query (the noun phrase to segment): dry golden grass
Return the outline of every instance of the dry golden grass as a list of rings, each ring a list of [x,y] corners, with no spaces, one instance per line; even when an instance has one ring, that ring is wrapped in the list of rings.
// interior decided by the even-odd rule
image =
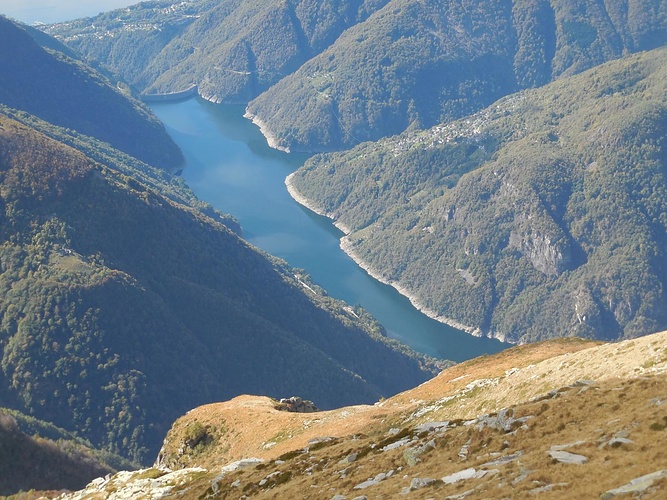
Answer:
[[[633,479],[667,467],[667,332],[616,344],[600,344],[571,339],[517,347],[493,356],[486,356],[452,367],[421,386],[371,406],[354,406],[326,412],[301,414],[278,411],[270,398],[247,396],[194,409],[174,424],[162,453],[162,462],[173,469],[197,466],[207,468],[169,493],[184,498],[302,498],[329,499],[338,494],[346,497],[391,498],[405,493],[408,498],[446,498],[467,493],[466,498],[537,498],[594,498]],[[496,412],[509,407],[514,418],[528,417],[525,422],[515,421],[505,430],[479,425],[475,417]],[[559,463],[548,454],[554,445],[587,458],[587,463],[579,465]],[[221,466],[248,456],[265,459],[264,463],[220,476]],[[446,484],[440,478],[471,468],[490,471],[484,476]],[[644,492],[642,498],[667,498],[667,485],[664,479]],[[441,431],[416,431],[420,423],[450,421]],[[407,492],[414,478],[435,478],[433,484]],[[390,476],[362,490],[354,487],[391,470]],[[429,444],[414,464],[404,452]],[[520,453],[514,460],[496,466],[488,462]],[[393,449],[381,450],[392,443],[404,444]],[[329,440],[312,444],[314,439],[331,436]],[[201,436],[204,428],[206,436],[196,443],[191,438]]]

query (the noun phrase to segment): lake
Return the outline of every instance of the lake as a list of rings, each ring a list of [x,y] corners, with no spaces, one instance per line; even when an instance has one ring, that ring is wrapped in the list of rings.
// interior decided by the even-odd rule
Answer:
[[[399,294],[395,289],[372,278],[339,248],[339,238],[343,235],[331,222],[296,203],[288,194],[284,184],[285,177],[297,169],[306,159],[306,155],[288,154],[269,148],[258,128],[243,117],[243,106],[215,105],[199,98],[177,103],[151,104],[153,111],[162,120],[170,134],[183,151],[187,162],[183,176],[197,196],[223,212],[231,214],[238,219],[249,242],[269,253],[284,259],[292,266],[306,270],[316,283],[324,288],[333,296],[354,305],[360,304],[381,322],[391,337],[399,339],[417,351],[440,358],[461,361],[487,353],[497,352],[508,346],[495,340],[474,337],[431,319],[414,308],[408,299]]]

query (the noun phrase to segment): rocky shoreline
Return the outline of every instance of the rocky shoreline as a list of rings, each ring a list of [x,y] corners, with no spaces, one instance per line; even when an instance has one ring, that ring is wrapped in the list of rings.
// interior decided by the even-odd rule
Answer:
[[[338,221],[335,215],[326,212],[316,205],[297,190],[293,183],[294,172],[286,177],[285,184],[290,195],[297,203],[320,215],[331,219],[334,226],[341,230],[345,235],[340,241],[340,247],[356,264],[367,272],[370,276],[384,284],[391,286],[408,299],[415,308],[430,318],[476,337],[487,337],[494,338],[502,342],[508,342],[504,335],[492,331],[490,335],[486,335],[478,328],[463,324],[451,318],[440,315],[424,306],[410,291],[399,283],[385,279],[378,270],[373,268],[358,255],[354,251],[352,243],[348,236],[352,232],[350,228]]]
[[[255,115],[246,110],[244,118],[251,120],[253,124],[257,125],[259,127],[260,131],[267,141],[269,147],[288,153],[291,153],[290,149],[279,145],[278,140],[275,136],[269,129],[267,124],[260,119]]]

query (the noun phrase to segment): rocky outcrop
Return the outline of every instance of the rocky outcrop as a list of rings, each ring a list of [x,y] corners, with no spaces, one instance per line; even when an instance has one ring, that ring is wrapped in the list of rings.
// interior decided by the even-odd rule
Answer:
[[[321,411],[317,407],[313,402],[308,400],[304,400],[298,396],[294,396],[289,398],[283,398],[279,400],[278,404],[276,404],[275,408],[281,411],[284,411],[298,413],[309,413]]]
[[[571,267],[572,259],[572,253],[569,245],[562,240],[557,242],[553,241],[551,237],[537,232],[532,232],[528,234],[521,234],[517,232],[512,232],[509,239],[509,244],[510,248],[515,248],[521,252],[525,257],[529,259],[535,269],[548,276],[557,276]]]

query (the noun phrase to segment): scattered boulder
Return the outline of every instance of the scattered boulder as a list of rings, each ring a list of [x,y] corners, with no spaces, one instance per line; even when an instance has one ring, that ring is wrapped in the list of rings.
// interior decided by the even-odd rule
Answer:
[[[284,411],[299,413],[305,413],[320,412],[319,408],[311,401],[305,400],[297,396],[292,396],[294,397],[280,399],[278,403],[275,407],[277,410]]]
[[[412,491],[426,487],[436,482],[438,480],[431,478],[413,478],[410,485],[409,490]]]
[[[364,489],[375,485],[393,475],[394,470],[390,470],[389,472],[385,473],[380,473],[373,478],[367,480],[354,486],[354,489]]]
[[[511,432],[517,429],[532,417],[528,416],[519,418],[514,418],[514,411],[511,409],[500,409],[496,415],[484,415],[478,418],[476,427],[478,431],[488,427],[507,433]]]
[[[579,465],[584,464],[588,462],[588,458],[584,456],[564,451],[558,450],[551,450],[547,453],[555,460],[561,463],[570,464],[574,464]]]
[[[478,479],[483,477],[489,474],[496,474],[499,472],[497,469],[487,470],[477,470],[474,468],[468,468],[453,474],[443,477],[442,480],[445,484],[453,484],[460,481],[471,479]]]
[[[421,461],[421,456],[431,450],[435,449],[436,445],[435,440],[431,440],[426,443],[420,446],[415,447],[407,449],[403,454],[403,457],[406,461],[409,466],[414,466]]]
[[[636,494],[642,495],[656,482],[667,477],[667,469],[663,469],[634,479],[628,483],[617,488],[607,491],[600,496],[600,500],[609,500],[621,495]]]
[[[515,461],[523,455],[523,451],[518,451],[512,454],[506,455],[482,464],[482,466],[493,466],[504,465],[511,462]]]

